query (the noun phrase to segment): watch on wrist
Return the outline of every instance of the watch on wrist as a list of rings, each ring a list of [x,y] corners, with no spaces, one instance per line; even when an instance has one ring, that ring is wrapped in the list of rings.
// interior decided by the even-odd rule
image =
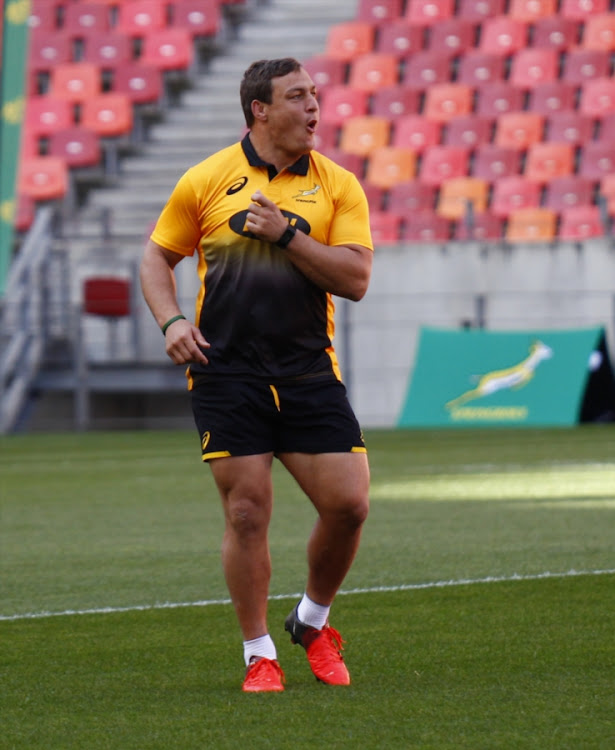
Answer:
[[[290,242],[294,237],[297,231],[296,227],[290,224],[289,224],[281,236],[275,244],[282,249],[286,249]]]

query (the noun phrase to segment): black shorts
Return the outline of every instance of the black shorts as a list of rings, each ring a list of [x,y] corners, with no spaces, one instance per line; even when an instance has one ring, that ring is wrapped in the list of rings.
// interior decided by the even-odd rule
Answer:
[[[203,461],[215,458],[270,453],[298,452],[314,454],[338,452],[367,452],[360,427],[347,397],[345,386],[336,379],[311,378],[275,384],[203,378],[191,391],[194,419],[201,438]]]

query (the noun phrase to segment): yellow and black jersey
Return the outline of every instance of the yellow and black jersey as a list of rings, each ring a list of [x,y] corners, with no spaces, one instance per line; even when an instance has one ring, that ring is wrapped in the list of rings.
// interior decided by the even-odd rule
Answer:
[[[179,180],[159,218],[151,237],[155,243],[187,257],[198,251],[198,272],[201,284],[196,303],[196,323],[212,346],[207,352],[209,366],[190,365],[190,374],[246,378],[286,379],[328,373],[341,377],[332,343],[334,331],[334,305],[330,295],[311,282],[288,259],[285,250],[256,238],[245,228],[246,216],[252,195],[259,190],[279,207],[290,223],[319,242],[329,246],[355,244],[373,249],[369,225],[368,205],[364,192],[355,176],[316,151],[301,157],[294,165],[278,174],[273,166],[260,160],[247,134],[242,141],[218,152],[187,171]]]

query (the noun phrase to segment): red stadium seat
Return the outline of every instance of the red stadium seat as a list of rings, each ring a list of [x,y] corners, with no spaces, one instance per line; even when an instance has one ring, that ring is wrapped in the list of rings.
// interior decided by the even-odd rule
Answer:
[[[574,167],[574,145],[548,142],[533,143],[528,149],[525,165],[524,174],[528,179],[542,183],[546,183],[555,178],[572,174]]]
[[[340,135],[340,126],[334,124],[330,122],[323,122],[321,121],[315,134],[315,149],[322,152],[337,148]]]
[[[609,216],[615,216],[615,172],[604,175],[601,179],[599,185],[599,194],[606,200],[606,209]]]
[[[472,215],[470,224],[470,218],[468,215],[461,220],[455,222],[454,233],[454,238],[460,240],[471,240],[475,241],[488,240],[499,240],[503,239],[504,224],[503,220],[487,212]]]
[[[576,91],[574,86],[568,82],[561,80],[556,80],[537,84],[530,92],[529,97],[528,110],[545,116],[549,116],[554,113],[564,111],[574,111],[576,104]]]
[[[170,28],[150,32],[143,40],[143,51],[140,59],[141,63],[152,65],[163,71],[182,70],[188,70],[192,65],[194,58],[194,48],[190,34],[183,29]]]
[[[583,146],[581,150],[578,170],[578,174],[597,182],[611,173],[615,172],[615,143],[612,141],[588,141]]]
[[[518,50],[512,59],[509,79],[512,84],[521,88],[532,89],[538,85],[547,82],[554,81],[558,75],[559,58],[557,50],[545,48],[530,48]]]
[[[220,3],[216,0],[173,0],[170,5],[171,17],[169,27],[185,29],[195,38],[214,38],[220,33],[222,26],[222,13]]]
[[[430,2],[425,2],[425,0],[407,0],[405,15],[409,22],[416,26],[425,27],[432,26],[452,16],[454,9],[454,4],[453,0],[430,0]]]
[[[611,52],[615,49],[615,13],[607,13],[598,15],[589,16],[584,23],[584,28],[582,40],[582,46],[587,49],[604,50]]]
[[[341,127],[340,146],[341,150],[360,155],[365,157],[377,148],[388,145],[391,127],[388,119],[373,115],[366,115],[347,119]]]
[[[538,208],[540,204],[541,188],[539,184],[531,181],[522,176],[501,177],[493,183],[493,189],[491,199],[490,209],[493,214],[501,218],[506,218],[514,211],[526,208]]]
[[[462,55],[475,46],[476,28],[475,22],[469,20],[461,17],[455,17],[441,21],[430,28],[427,48],[434,51],[445,52],[452,56],[456,57]]]
[[[13,223],[14,230],[18,233],[24,233],[28,231],[34,222],[36,211],[36,202],[30,196],[22,195],[16,195],[16,208]]]
[[[406,216],[403,223],[401,239],[412,242],[422,242],[426,243],[441,242],[446,242],[451,238],[452,232],[452,222],[434,211],[419,211]]]
[[[547,117],[546,124],[546,140],[556,142],[569,143],[576,146],[580,145],[591,139],[594,126],[594,122],[592,118],[575,110],[571,111],[557,111]]]
[[[429,87],[437,83],[450,82],[452,74],[450,57],[445,52],[423,51],[411,56],[407,59],[403,76],[403,83],[412,88],[419,90],[425,90]]]
[[[492,182],[504,177],[518,176],[520,172],[521,158],[521,151],[516,148],[499,146],[495,144],[482,144],[476,149],[473,158],[471,171],[472,175],[484,178]]]
[[[366,21],[373,24],[380,25],[401,17],[403,6],[402,0],[360,0],[356,15],[356,19],[360,21]]]
[[[492,140],[493,120],[472,114],[458,117],[448,122],[445,131],[443,141],[445,145],[450,145],[461,146],[473,150],[483,144],[488,143]]]
[[[504,113],[497,118],[494,142],[496,145],[521,149],[526,149],[531,145],[542,140],[544,121],[543,116],[534,112],[523,111]]]
[[[395,85],[399,81],[398,59],[393,55],[384,53],[372,52],[355,57],[350,63],[349,86],[370,93],[377,91],[380,87]]]
[[[364,21],[352,21],[335,24],[329,28],[325,48],[325,55],[348,62],[360,55],[370,52],[374,49],[375,28],[371,23]]]
[[[409,148],[418,153],[422,153],[429,148],[440,143],[442,126],[437,121],[429,120],[421,115],[408,115],[399,118],[394,122],[392,140],[392,145],[405,148]]]
[[[133,57],[133,52],[132,43],[130,39],[127,35],[114,32],[101,32],[89,36],[85,41],[83,51],[83,61],[95,64],[103,70],[115,69],[119,66],[129,63]]]
[[[74,124],[74,113],[70,102],[49,96],[43,95],[41,96],[31,96],[26,99],[25,120],[25,129],[37,137],[46,137],[58,130],[62,130]]]
[[[131,285],[129,280],[119,277],[102,276],[85,279],[83,287],[83,311],[87,314],[113,318],[130,315],[131,309]]]
[[[59,28],[59,20],[60,10],[63,4],[60,0],[56,2],[48,2],[48,0],[32,0],[29,13],[28,22],[30,33],[35,33],[39,31],[53,31]]]
[[[609,8],[609,0],[561,0],[559,11],[562,16],[566,18],[571,18],[575,20],[583,22],[587,20],[588,16],[608,12]]]
[[[415,90],[401,84],[394,85],[380,88],[372,93],[370,109],[371,114],[382,116],[394,121],[399,118],[411,114],[416,114],[419,110],[419,93]]]
[[[475,110],[477,114],[488,117],[496,118],[505,113],[514,112],[519,111],[523,109],[523,94],[522,90],[513,86],[508,81],[501,81],[486,84],[478,90],[478,98]]]
[[[116,30],[128,34],[134,38],[144,38],[151,32],[163,29],[167,27],[166,4],[161,0],[130,0],[132,1],[119,3]]]
[[[329,86],[344,84],[346,81],[346,64],[343,60],[325,55],[315,55],[304,61],[303,66],[309,74],[317,88],[321,92]]]
[[[479,47],[482,52],[504,55],[512,55],[524,48],[527,44],[528,36],[528,24],[505,15],[487,18],[482,25]]]
[[[472,110],[473,96],[473,90],[469,86],[459,83],[446,83],[442,84],[436,84],[428,88],[425,93],[425,102],[423,115],[429,119],[444,123],[469,114]]]
[[[566,175],[568,176],[557,177],[553,179],[547,184],[545,194],[545,206],[559,212],[565,209],[576,206],[589,205],[593,205],[593,182],[587,178],[576,175]]]
[[[503,56],[490,53],[485,53],[478,50],[467,51],[458,61],[458,74],[457,78],[458,82],[466,84],[476,88],[492,82],[502,81],[504,77],[504,66],[505,60]]]
[[[384,146],[371,152],[367,159],[366,181],[383,189],[390,189],[393,185],[410,180],[415,176],[417,156],[412,149],[393,146]]]
[[[380,211],[384,210],[385,197],[387,192],[386,190],[375,185],[362,180],[361,183],[363,190],[367,199],[370,210],[376,211]]]
[[[71,2],[64,5],[63,20],[63,28],[71,37],[78,38],[88,37],[92,34],[108,32],[111,28],[110,19],[110,10],[108,6],[97,2]]]
[[[102,154],[99,137],[89,129],[79,126],[75,126],[67,129],[56,131],[49,139],[48,151],[49,155],[59,157],[71,168],[91,167],[101,164]]]
[[[512,18],[529,23],[534,23],[542,18],[555,16],[557,9],[557,0],[510,0],[508,13]]]
[[[459,16],[475,22],[482,23],[485,19],[502,15],[505,10],[505,0],[460,0],[457,13]]]
[[[323,150],[324,155],[345,169],[353,173],[359,180],[363,180],[365,168],[365,158],[360,154],[344,151],[337,148]]]
[[[581,86],[588,80],[601,77],[608,77],[610,69],[610,56],[608,52],[604,50],[571,49],[565,53],[562,72],[562,79],[576,86]]]
[[[379,27],[374,49],[379,52],[392,54],[401,59],[405,59],[423,49],[423,30],[419,27],[410,25],[407,21],[401,20],[385,23]]]
[[[388,211],[371,210],[370,213],[370,225],[373,242],[375,246],[386,244],[394,244],[399,242],[400,238],[402,218],[399,216]]]
[[[73,48],[70,36],[59,30],[52,31],[36,31],[31,33],[28,51],[28,69],[34,73],[45,73],[50,74],[54,67],[60,64],[72,62],[73,56]]]
[[[468,150],[460,147],[439,145],[431,147],[423,155],[420,168],[419,176],[422,181],[435,186],[441,186],[444,181],[468,175],[469,157]]]
[[[544,17],[537,20],[533,25],[532,42],[532,47],[554,49],[561,52],[567,50],[572,49],[579,43],[581,26],[579,22],[573,19],[563,17],[558,14],[548,17]]]
[[[82,107],[82,117],[81,122],[83,126],[90,129],[102,138],[111,138],[129,134],[133,125],[133,113],[131,101],[127,96],[117,93],[106,93],[84,101]]]
[[[557,225],[557,214],[549,208],[525,208],[514,210],[509,214],[505,236],[508,241],[515,242],[550,242],[555,238]]]
[[[158,102],[164,94],[162,74],[158,68],[137,62],[120,66],[114,71],[112,89],[116,93],[125,95],[136,105],[148,104]]]
[[[606,234],[599,207],[595,205],[581,205],[562,209],[560,213],[560,223],[558,235],[561,240],[582,240],[594,237],[600,237]]]
[[[64,99],[74,103],[79,103],[100,94],[102,87],[102,80],[101,69],[97,65],[87,62],[76,62],[57,65],[52,71],[50,92],[54,97]]]
[[[425,211],[433,211],[435,206],[436,194],[436,188],[432,186],[415,179],[399,183],[391,187],[389,191],[387,206],[388,210],[402,216],[406,216],[416,212]]]
[[[350,87],[346,85],[329,86],[322,92],[320,104],[320,119],[321,123],[333,123],[339,126],[348,118],[364,115],[368,114],[368,105],[369,97],[368,92]]]
[[[596,118],[600,118],[615,111],[615,79],[603,77],[586,81],[582,87],[579,107],[579,111],[583,114]]]
[[[69,189],[69,180],[68,167],[62,159],[54,156],[40,156],[20,160],[17,192],[35,201],[47,201],[63,199],[67,194]]]

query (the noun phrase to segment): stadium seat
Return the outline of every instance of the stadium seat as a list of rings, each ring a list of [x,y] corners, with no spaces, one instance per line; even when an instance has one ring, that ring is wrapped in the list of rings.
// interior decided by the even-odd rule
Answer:
[[[325,47],[325,54],[329,57],[349,62],[357,56],[370,52],[374,49],[375,28],[371,23],[364,21],[350,21],[332,25],[328,32]]]
[[[152,32],[166,28],[167,24],[166,5],[162,0],[133,0],[119,3],[117,21],[115,27],[117,31],[125,33],[134,38],[143,38]]]
[[[516,148],[499,146],[495,144],[489,143],[479,145],[475,150],[472,161],[471,172],[473,176],[484,178],[492,182],[504,177],[518,176],[520,172],[521,158],[521,151]]]
[[[523,100],[524,96],[522,90],[513,86],[508,81],[495,81],[497,82],[487,83],[477,91],[477,102],[475,106],[475,112],[480,115],[492,118],[496,118],[505,113],[519,111],[523,109]]]
[[[523,208],[512,211],[509,215],[505,235],[506,240],[512,242],[549,242],[555,239],[557,226],[557,214],[549,208]]]
[[[549,115],[546,120],[546,124],[545,139],[549,141],[567,143],[578,146],[591,139],[594,127],[594,122],[592,118],[575,110],[569,111],[557,111]]]
[[[315,148],[319,151],[325,151],[337,148],[340,135],[340,126],[334,124],[330,122],[324,122],[320,121],[315,136]]]
[[[512,211],[524,208],[538,208],[540,204],[541,188],[539,184],[531,181],[522,176],[509,176],[500,178],[494,181],[491,198],[490,209],[493,214],[501,218],[507,218]]]
[[[574,167],[575,150],[573,145],[549,142],[542,142],[529,145],[523,174],[529,179],[541,183],[546,183],[555,178],[572,174]]]
[[[478,88],[488,83],[500,81],[504,80],[504,69],[505,57],[491,53],[485,53],[478,50],[471,50],[462,55],[458,62],[458,66],[457,81]]]
[[[367,158],[366,182],[384,189],[389,189],[398,183],[407,181],[415,177],[417,157],[412,149],[393,146],[383,146],[372,151]]]
[[[361,185],[367,199],[370,210],[377,211],[384,211],[385,199],[387,191],[373,184],[368,183],[364,180],[361,180]]]
[[[28,27],[31,34],[42,31],[53,31],[59,28],[59,11],[63,4],[60,0],[56,2],[50,2],[47,0],[31,0],[28,19]]]
[[[131,314],[131,285],[128,279],[110,276],[98,276],[85,279],[83,285],[83,312],[87,314],[111,318],[125,317]]]
[[[473,93],[472,87],[459,83],[445,83],[443,84],[436,84],[428,88],[425,93],[425,101],[423,115],[429,119],[444,123],[452,121],[456,118],[468,115],[472,111]]]
[[[398,59],[393,55],[385,53],[373,52],[355,57],[350,63],[349,84],[352,88],[371,93],[384,86],[391,86],[399,82]]]
[[[488,212],[484,212],[465,216],[463,219],[454,222],[454,238],[458,240],[467,240],[480,241],[482,240],[493,241],[502,240],[504,231],[504,221],[500,218]]]
[[[589,16],[608,12],[609,8],[609,0],[561,0],[559,12],[564,18],[571,18],[575,20],[585,22]]]
[[[397,119],[406,115],[419,113],[419,93],[415,90],[401,84],[394,85],[380,88],[372,93],[370,108],[370,113],[388,118],[393,122]]]
[[[559,238],[563,240],[582,240],[594,237],[600,237],[606,234],[599,207],[595,205],[581,205],[562,209],[560,213],[560,222],[558,234]]]
[[[81,126],[74,126],[66,129],[57,131],[50,136],[48,147],[48,155],[61,157],[70,169],[96,166],[102,164],[102,152],[99,138],[93,131]]]
[[[70,36],[62,31],[56,30],[52,31],[35,31],[31,33],[28,49],[28,69],[36,74],[44,73],[50,75],[54,67],[60,64],[72,62],[73,58],[73,48]]]
[[[359,5],[355,16],[357,20],[379,25],[389,22],[401,17],[403,8],[403,4],[402,0],[359,0]]]
[[[112,70],[131,61],[133,57],[133,49],[131,39],[126,35],[111,31],[92,34],[84,41],[82,61],[96,64],[102,70]]]
[[[343,60],[325,55],[314,55],[304,61],[303,66],[309,74],[317,88],[321,93],[329,86],[344,84],[346,81],[347,65]]]
[[[388,211],[371,210],[370,213],[370,225],[373,242],[375,246],[386,244],[394,244],[398,243],[400,239],[402,219],[401,217]]]
[[[428,3],[423,0],[407,0],[406,10],[403,16],[412,24],[421,27],[429,27],[451,17],[454,11],[454,0],[430,0]]]
[[[32,133],[36,137],[46,137],[55,131],[64,129],[74,124],[74,115],[73,108],[70,102],[45,95],[27,97],[25,104],[25,117],[24,122],[25,130]]]
[[[223,19],[220,3],[216,0],[173,0],[170,5],[170,20],[169,27],[187,30],[195,39],[202,38],[214,39],[221,31]]]
[[[190,33],[182,29],[168,28],[148,33],[143,40],[143,50],[139,61],[144,64],[149,64],[163,71],[187,71],[191,68],[194,58],[194,49]]]
[[[454,57],[461,56],[475,46],[476,28],[476,24],[466,18],[458,17],[443,20],[434,25],[429,29],[427,49],[440,52],[445,52]]]
[[[576,86],[581,86],[588,80],[601,77],[608,77],[610,69],[610,56],[608,52],[604,50],[590,50],[578,48],[567,51],[564,57],[561,78]]]
[[[528,110],[544,116],[548,116],[554,113],[562,111],[573,111],[576,106],[576,90],[574,86],[567,81],[559,80],[554,80],[549,82],[544,82],[536,85],[529,93]]]
[[[49,201],[62,199],[67,195],[69,188],[69,176],[67,164],[60,158],[53,156],[39,156],[20,160],[17,192],[35,201]]]
[[[433,211],[424,210],[405,215],[400,238],[404,241],[430,243],[437,242],[446,242],[451,238],[452,232],[452,225],[451,221]]]
[[[612,141],[588,141],[582,147],[580,153],[578,170],[578,174],[596,182],[601,181],[603,177],[615,172],[615,143]]]
[[[615,79],[604,77],[589,80],[585,82],[581,88],[579,111],[584,114],[594,118],[601,118],[615,111]]]
[[[427,119],[421,115],[408,115],[398,118],[393,124],[393,132],[391,140],[392,145],[405,148],[409,148],[420,154],[429,148],[438,144],[441,142],[441,137],[442,125],[436,121]]]
[[[63,30],[74,38],[80,38],[87,37],[94,33],[104,33],[110,31],[111,26],[110,21],[110,10],[108,6],[97,2],[72,2],[65,5],[63,11]]]
[[[368,114],[369,97],[368,92],[345,85],[337,85],[326,88],[321,94],[320,107],[320,123],[332,123],[339,126],[348,118]]]
[[[101,138],[112,138],[129,134],[133,125],[133,113],[131,101],[128,97],[122,94],[110,92],[85,100],[82,105],[82,111],[81,124],[94,132]]]
[[[599,186],[599,195],[605,200],[607,213],[611,217],[615,216],[615,172],[606,174],[600,179]]]
[[[51,74],[50,91],[51,95],[74,103],[78,103],[99,95],[102,89],[102,76],[100,67],[90,62],[75,62],[56,65],[53,69]]]
[[[545,48],[531,48],[520,49],[512,58],[509,79],[513,85],[526,89],[532,89],[542,83],[555,80],[558,76],[559,54],[556,50]]]
[[[459,0],[457,15],[475,22],[482,23],[485,19],[502,15],[505,10],[505,0]]]
[[[16,196],[16,207],[13,222],[13,226],[16,233],[26,233],[31,227],[34,222],[36,211],[36,202],[29,196],[21,194]]]
[[[489,118],[485,118],[474,114],[470,114],[465,116],[461,116],[454,119],[447,123],[444,133],[443,140],[443,144],[448,145],[461,146],[473,150],[480,145],[491,142],[492,138],[493,124],[493,120]]]
[[[489,17],[482,23],[480,39],[478,47],[483,52],[510,56],[527,46],[528,34],[528,24],[505,15],[494,17]]]
[[[496,121],[494,143],[500,146],[522,149],[527,149],[530,145],[542,140],[544,121],[543,116],[534,112],[522,111],[520,112],[508,112],[499,116]]]
[[[425,183],[439,187],[444,181],[468,175],[469,153],[467,149],[461,147],[440,145],[433,146],[424,152],[419,171],[419,178]]]
[[[510,0],[508,11],[509,17],[528,23],[534,23],[542,18],[555,16],[557,9],[557,0]]]
[[[437,193],[436,188],[432,186],[415,179],[399,183],[391,187],[388,194],[387,209],[392,212],[402,216],[406,216],[416,212],[425,211],[434,211],[435,203]]]
[[[452,74],[450,57],[445,52],[421,51],[407,58],[402,77],[403,83],[412,88],[423,91],[429,87],[437,83],[450,82]]]
[[[453,178],[442,183],[439,192],[437,208],[437,213],[449,219],[461,219],[468,212],[468,204],[471,204],[474,213],[483,213],[487,208],[489,184],[485,179],[470,176]]]
[[[615,50],[615,13],[605,13],[607,14],[594,15],[590,16],[585,20],[582,41],[582,47],[587,49],[600,50],[605,50],[611,52]]]
[[[559,212],[570,207],[593,204],[594,183],[587,178],[576,175],[566,175],[568,176],[557,177],[551,180],[546,186],[544,202],[545,206]]]
[[[578,21],[569,18],[565,18],[558,14],[548,17],[543,17],[534,22],[531,42],[533,47],[542,48],[554,49],[561,52],[572,49],[578,45],[580,39],[581,25]]]
[[[341,127],[340,144],[340,150],[360,155],[365,157],[375,149],[389,144],[391,126],[388,119],[373,115],[366,115],[347,119]]]
[[[161,71],[156,67],[137,62],[133,62],[118,67],[113,73],[112,90],[116,93],[126,95],[136,106],[159,102],[163,96],[164,90]]]
[[[338,148],[324,149],[323,154],[345,169],[351,172],[360,180],[364,180],[365,164],[365,159],[362,155],[345,151]]]
[[[410,25],[407,21],[401,20],[385,23],[379,27],[375,44],[375,50],[384,53],[392,54],[401,59],[405,59],[414,54],[422,50],[424,46],[423,30],[418,27]]]

